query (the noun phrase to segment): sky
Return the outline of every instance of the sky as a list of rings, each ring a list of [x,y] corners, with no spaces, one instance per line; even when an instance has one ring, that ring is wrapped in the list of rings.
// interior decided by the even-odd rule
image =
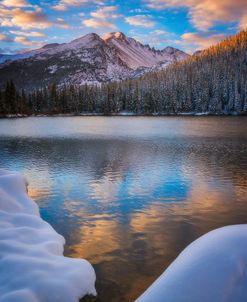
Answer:
[[[0,0],[0,53],[9,53],[22,52],[28,49],[34,49],[50,43],[63,43],[93,32],[102,35],[108,32],[120,31],[141,42],[159,49],[169,46],[177,47],[189,53],[209,47],[228,36],[247,28],[247,0],[53,0],[49,1],[41,0]]]

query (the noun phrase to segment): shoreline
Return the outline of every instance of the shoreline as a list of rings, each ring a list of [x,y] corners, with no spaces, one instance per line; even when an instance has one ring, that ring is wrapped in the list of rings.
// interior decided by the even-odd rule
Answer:
[[[203,117],[207,116],[220,117],[228,117],[232,116],[234,117],[247,116],[247,112],[238,113],[236,112],[225,113],[199,112],[192,112],[170,113],[162,113],[142,114],[138,114],[130,112],[122,112],[118,113],[113,113],[109,114],[99,113],[72,113],[44,114],[30,114],[32,115],[24,114],[14,114],[0,115],[0,119],[7,119],[5,118],[12,119],[20,118],[37,117],[187,117],[185,116],[192,117]]]

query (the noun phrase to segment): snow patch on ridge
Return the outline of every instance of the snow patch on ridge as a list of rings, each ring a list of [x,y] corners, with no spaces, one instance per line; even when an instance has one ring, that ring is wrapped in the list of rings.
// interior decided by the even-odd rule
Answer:
[[[0,280],[0,302],[78,302],[80,298],[88,294],[96,295],[94,284],[96,279],[94,270],[90,263],[82,259],[74,259],[63,256],[64,245],[65,241],[53,228],[40,217],[38,206],[28,197],[26,187],[25,179],[18,173],[12,173],[0,170]]]
[[[247,301],[247,224],[239,225],[229,226],[214,230],[201,237],[188,246],[167,269],[135,302],[151,302],[149,301],[162,302],[166,301],[173,302],[229,302],[240,302]]]

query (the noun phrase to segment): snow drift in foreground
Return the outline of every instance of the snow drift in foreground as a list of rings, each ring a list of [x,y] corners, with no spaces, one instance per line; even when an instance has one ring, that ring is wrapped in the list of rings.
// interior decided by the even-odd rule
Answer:
[[[240,302],[247,301],[247,225],[235,225],[225,227],[212,231],[190,244],[155,282],[145,291],[143,295],[136,300],[136,302],[148,302],[152,301],[159,302],[232,302]]]
[[[25,179],[19,173],[11,173],[0,170],[0,302],[77,302],[79,299],[87,294],[96,294],[94,285],[95,281],[95,273],[93,267],[85,260],[68,258],[63,256],[64,245],[65,241],[53,228],[40,217],[38,206],[27,196]]]

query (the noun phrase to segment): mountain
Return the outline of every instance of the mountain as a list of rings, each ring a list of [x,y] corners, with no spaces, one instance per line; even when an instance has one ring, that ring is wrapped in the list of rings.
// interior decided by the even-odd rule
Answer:
[[[5,62],[8,61],[13,61],[28,58],[36,55],[46,51],[48,49],[55,47],[59,45],[58,43],[52,43],[50,44],[44,45],[44,46],[38,49],[27,51],[22,53],[14,54],[0,54],[0,64]]]
[[[138,113],[161,114],[234,114],[247,114],[247,31],[242,31],[237,34],[228,38],[221,42],[192,56],[185,60],[169,66],[161,71],[154,70],[153,72],[146,73],[141,77],[127,81],[120,82],[116,89],[110,89],[111,93],[114,97],[112,104],[118,104],[127,111],[133,111]],[[122,102],[122,94],[129,96]]]
[[[122,61],[123,61],[132,69],[136,69],[142,67],[151,67],[161,62],[173,63],[180,60],[184,59],[189,56],[181,51],[177,49],[171,47],[167,47],[162,50],[157,50],[152,48],[148,45],[144,45],[132,38],[126,37],[123,33],[119,32],[115,32],[107,34],[103,37],[104,41],[109,45],[117,49],[118,54]]]
[[[25,88],[30,90],[34,88],[46,86],[52,82],[59,84],[76,84],[81,85],[87,83],[91,84],[126,79],[132,77],[136,77],[139,73],[132,73],[135,69],[142,68],[140,75],[149,71],[162,63],[164,68],[168,65],[184,59],[189,56],[181,51],[172,47],[168,47],[162,50],[157,50],[147,45],[144,45],[132,38],[126,37],[123,33],[115,32],[101,37],[94,33],[83,36],[68,43],[60,44],[49,44],[39,49],[31,51],[8,58],[9,60],[0,65],[0,87],[9,79],[13,79],[17,87]]]
[[[151,73],[160,71],[166,69],[169,65],[173,63],[177,63],[180,61],[183,61],[186,57],[185,58],[181,58],[180,60],[178,58],[173,60],[168,60],[162,61],[158,63],[157,64],[150,67],[139,67],[131,72],[130,74],[130,78],[132,79],[134,78],[138,78],[148,73]]]
[[[34,91],[17,91],[13,82],[9,81],[4,89],[0,93],[0,115],[17,114],[30,114],[77,113],[116,114],[120,113],[149,114],[217,114],[247,114],[247,31],[243,31],[183,61],[167,66],[166,61],[161,62],[153,67],[140,67],[134,70],[122,61],[116,48],[112,48],[102,39],[97,36],[90,35],[73,41],[69,44],[60,45],[55,48],[49,49],[48,53],[39,55],[35,60],[44,64],[58,64],[58,57],[60,58],[62,64],[68,64],[72,66],[71,61],[75,60],[81,64],[83,58],[87,63],[88,69],[92,75],[92,63],[98,75],[100,66],[103,66],[102,61],[103,53],[107,67],[111,61],[112,66],[117,66],[117,71],[125,72],[129,77],[129,72],[134,73],[143,72],[143,76],[133,78],[128,80],[107,82],[100,85],[69,85],[58,87],[53,84]],[[33,73],[35,70],[31,62],[34,58],[16,61],[16,63],[30,65]],[[56,70],[54,66],[49,72],[56,74]],[[15,65],[14,61],[9,66]],[[55,79],[51,75],[51,81]],[[55,62],[49,61],[54,58]],[[151,71],[146,73],[147,68]],[[163,70],[163,63],[166,67]],[[86,41],[88,46],[85,48]],[[58,47],[60,52],[58,56]],[[23,77],[22,73],[19,78]],[[74,68],[78,68],[77,64]]]

